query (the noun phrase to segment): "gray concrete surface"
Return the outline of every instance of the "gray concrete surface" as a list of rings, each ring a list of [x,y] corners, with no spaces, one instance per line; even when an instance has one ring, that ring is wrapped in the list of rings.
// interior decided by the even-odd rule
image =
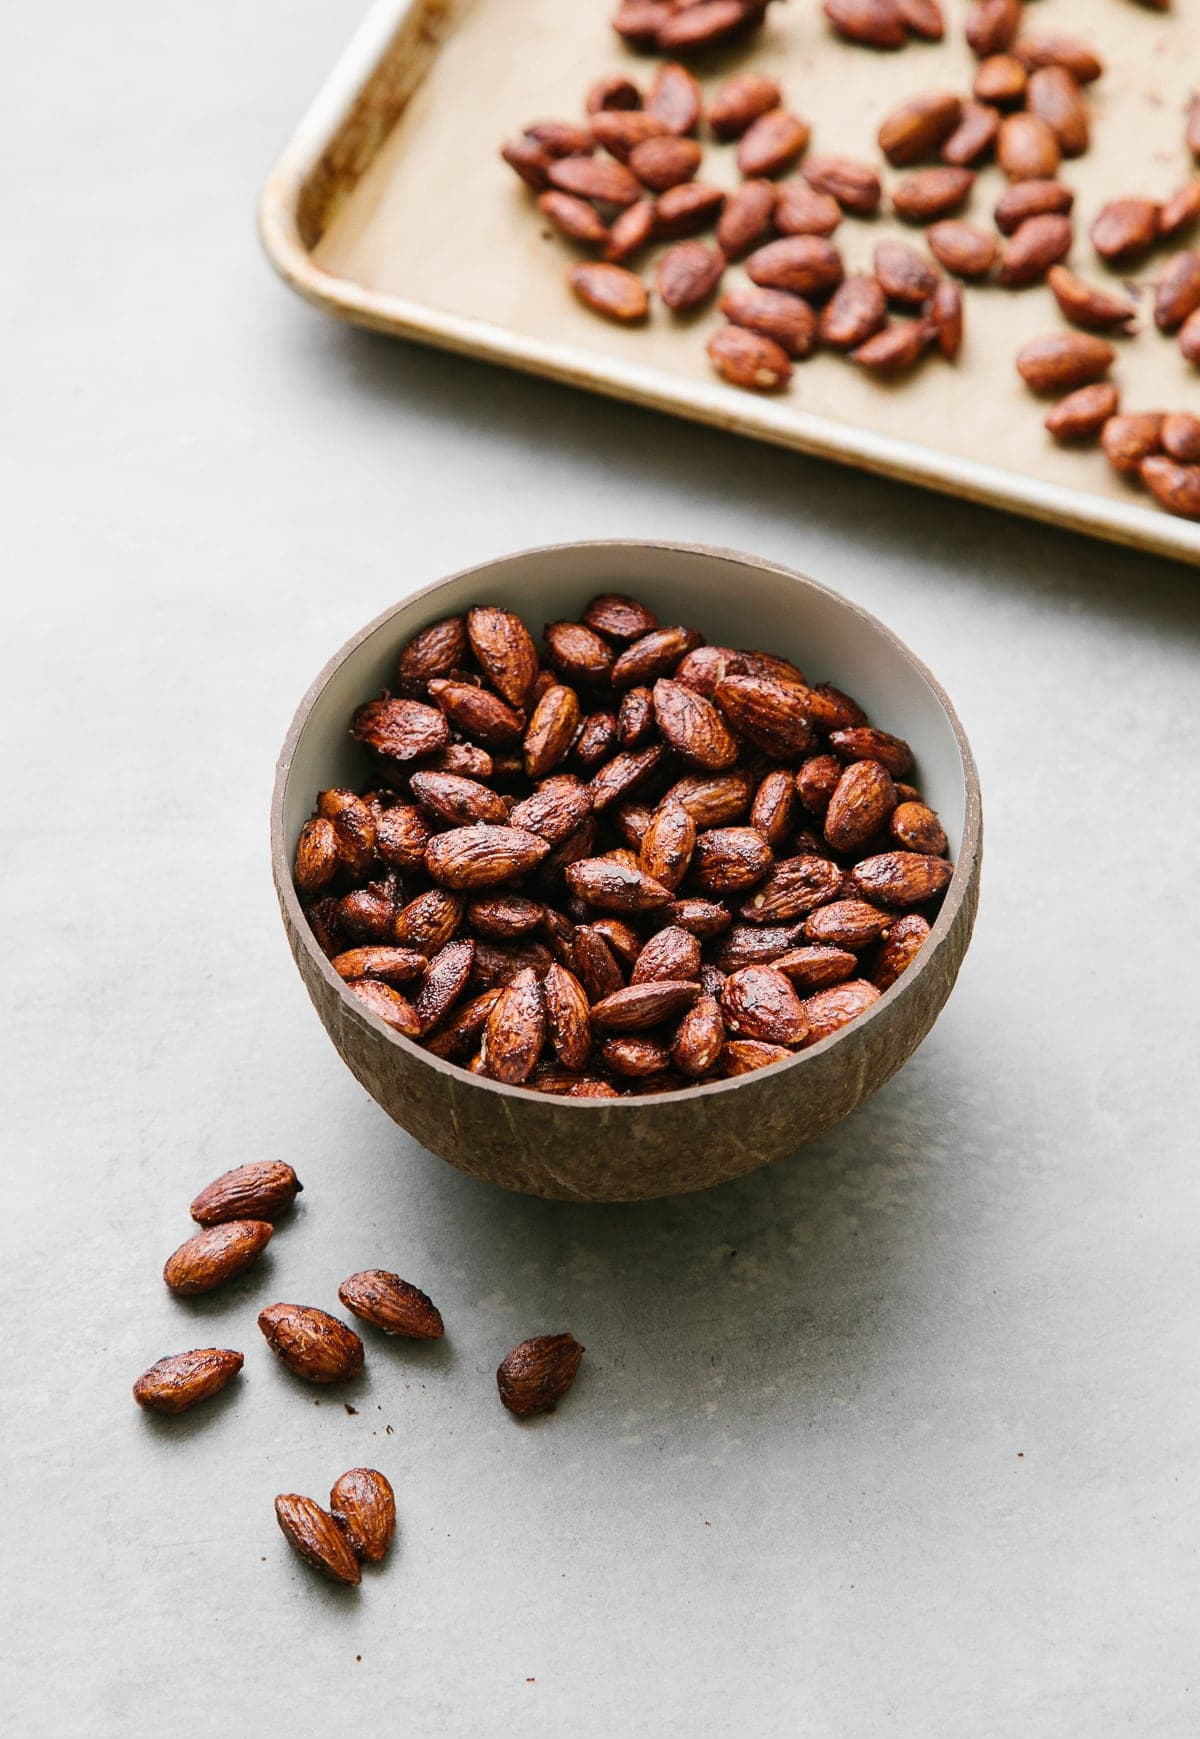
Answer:
[[[10,17],[5,275],[4,1045],[2,1725],[15,1736],[411,1734],[949,1736],[1043,1739],[1194,1735],[1198,1722],[1197,1391],[1196,574],[492,371],[341,330],[291,299],[259,259],[251,219],[259,179],[357,16],[354,2],[99,8],[67,3]],[[505,548],[580,535],[664,534],[737,545],[800,565],[881,613],[926,657],[957,699],[982,765],[989,835],[982,919],[958,989],[929,1043],[863,1113],[793,1162],[706,1196],[631,1209],[581,1209],[504,1197],[415,1150],[358,1089],[319,1030],[286,952],[269,885],[265,821],[273,757],[295,701],[330,649],[404,589]],[[266,1354],[253,1313],[275,1296],[329,1304],[345,1271],[393,1264],[441,1302],[450,1336],[432,1351],[379,1344],[350,1400],[302,1391]],[[264,1154],[292,1158],[307,1184],[300,1211],[246,1284],[187,1308],[157,1280],[196,1186],[228,1164]],[[325,1589],[285,1551],[270,1510],[279,1489],[315,1492],[359,1461],[384,1467],[398,1488],[402,1535],[394,1561],[355,1595]],[[555,1417],[523,1430],[498,1409],[490,1372],[514,1338],[563,1325],[589,1347],[577,1389]],[[214,1339],[247,1352],[245,1377],[221,1403],[168,1426],[135,1411],[128,1384],[157,1355]]]

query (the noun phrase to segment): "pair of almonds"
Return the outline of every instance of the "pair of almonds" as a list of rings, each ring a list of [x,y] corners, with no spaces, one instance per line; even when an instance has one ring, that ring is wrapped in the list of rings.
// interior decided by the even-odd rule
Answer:
[[[259,1313],[258,1324],[270,1347],[293,1374],[308,1382],[327,1384],[347,1380],[357,1375],[365,1362],[362,1339],[341,1320],[317,1307],[278,1302]],[[391,1335],[423,1340],[439,1339],[445,1334],[442,1316],[428,1296],[393,1272],[377,1269],[354,1273],[338,1287],[339,1299],[355,1316]]]
[[[341,1475],[331,1489],[328,1511],[309,1497],[298,1494],[281,1494],[274,1499],[277,1522],[290,1546],[303,1560],[338,1583],[357,1586],[361,1581],[361,1561],[380,1562],[388,1554],[396,1529],[395,1493],[388,1479],[377,1469],[354,1468]]]
[[[273,1236],[275,1220],[291,1205],[302,1186],[293,1168],[283,1161],[253,1162],[228,1171],[209,1184],[193,1201],[189,1212],[204,1229],[175,1250],[164,1265],[163,1278],[169,1288],[181,1296],[206,1294],[246,1272],[258,1260]]]

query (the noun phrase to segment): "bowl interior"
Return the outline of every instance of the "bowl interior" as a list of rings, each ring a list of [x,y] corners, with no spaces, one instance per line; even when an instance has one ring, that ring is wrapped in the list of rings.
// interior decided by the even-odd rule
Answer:
[[[400,647],[418,628],[483,601],[519,611],[536,637],[547,621],[578,617],[592,594],[608,590],[634,593],[656,612],[661,622],[695,625],[711,643],[778,652],[794,660],[812,681],[830,681],[858,699],[877,726],[908,739],[918,760],[913,780],[940,815],[956,859],[961,848],[966,814],[967,772],[952,718],[925,669],[887,629],[847,600],[791,573],[736,554],[674,546],[629,543],[577,545],[536,550],[490,562],[423,591],[367,628],[318,678],[285,775],[278,821],[289,860],[318,790],[335,785],[361,787],[369,772],[368,758],[347,734],[353,708],[390,685]]]

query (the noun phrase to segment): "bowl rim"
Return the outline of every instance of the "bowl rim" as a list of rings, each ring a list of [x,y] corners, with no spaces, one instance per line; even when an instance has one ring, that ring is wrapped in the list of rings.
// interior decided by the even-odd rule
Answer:
[[[608,1099],[553,1095],[555,1105],[578,1107],[581,1116],[600,1109],[610,1114],[730,1093],[769,1073],[772,1077],[800,1067],[860,1032],[917,983],[950,932],[977,875],[982,847],[982,802],[978,771],[965,730],[947,693],[927,666],[887,624],[846,595],[786,565],[728,547],[668,539],[619,538],[578,540],[531,546],[474,563],[420,588],[383,610],[350,638],[325,662],[297,706],[276,762],[270,813],[270,853],[276,893],[290,925],[327,983],[336,990],[345,1013],[456,1085],[472,1085],[521,1102],[544,1102],[547,1096],[530,1087],[501,1083],[444,1060],[386,1024],[355,997],[316,942],[297,895],[283,832],[283,807],[295,751],[316,702],[337,670],[372,636],[397,615],[480,571],[536,557],[568,557],[582,550],[655,551],[732,560],[752,569],[782,577],[825,595],[881,634],[915,669],[934,694],[952,729],[963,772],[965,801],[961,845],[941,908],[918,958],[867,1011],[817,1043],[763,1069],[684,1088]]]

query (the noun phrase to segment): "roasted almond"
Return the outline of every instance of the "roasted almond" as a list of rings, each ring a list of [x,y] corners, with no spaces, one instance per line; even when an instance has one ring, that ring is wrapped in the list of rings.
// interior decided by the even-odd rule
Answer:
[[[715,963],[722,972],[731,973],[750,965],[763,965],[772,964],[796,946],[804,935],[804,924],[797,923],[788,925],[758,926],[743,924],[732,926],[722,939],[715,955]]]
[[[705,892],[718,894],[733,893],[755,886],[770,870],[774,859],[771,849],[756,828],[711,828],[698,835],[692,861],[692,874],[697,886]]]
[[[994,216],[997,227],[1004,235],[1011,235],[1030,218],[1050,213],[1068,215],[1073,208],[1074,194],[1072,189],[1053,179],[1034,179],[1015,183],[1001,195],[994,209]]]
[[[720,1058],[721,1071],[727,1076],[731,1077],[746,1073],[789,1059],[794,1054],[787,1047],[751,1039],[735,1039],[727,1042],[723,1047]]]
[[[730,927],[731,915],[728,909],[722,902],[695,898],[674,901],[663,913],[672,923],[688,930],[702,940],[710,940],[720,935]],[[713,969],[702,966],[702,980],[705,972]]]
[[[825,814],[824,837],[835,850],[850,852],[860,848],[884,829],[896,805],[896,794],[892,778],[887,769],[876,759],[853,760],[842,772]]]
[[[770,1044],[793,1046],[803,1043],[809,1032],[803,1006],[789,979],[772,966],[751,966],[730,975],[722,988],[720,1005],[727,1032],[734,1037],[755,1039]]]
[[[1163,416],[1161,410],[1135,410],[1109,419],[1101,432],[1101,446],[1104,450],[1104,455],[1115,471],[1130,473],[1141,469],[1141,463],[1161,448]]]
[[[590,116],[607,111],[639,110],[642,106],[642,96],[636,84],[624,74],[605,75],[592,83],[587,92],[585,107]]]
[[[832,730],[829,739],[830,748],[845,761],[878,760],[894,778],[903,778],[913,767],[912,750],[906,741],[890,733],[865,725],[860,725]]]
[[[896,920],[878,946],[870,972],[870,980],[881,992],[889,988],[913,962],[930,933],[930,924],[918,914],[910,913]]]
[[[468,682],[438,678],[429,683],[429,691],[444,715],[461,732],[492,748],[503,748],[520,737],[524,728],[524,714],[511,707],[492,692]]]
[[[657,981],[681,982],[698,981],[701,964],[701,951],[698,939],[680,926],[667,926],[652,937],[640,948],[630,980],[631,985]]]
[[[655,234],[662,239],[676,239],[692,235],[716,222],[726,201],[724,189],[693,181],[668,189],[657,202],[655,218]]]
[[[589,603],[583,614],[585,625],[610,639],[626,642],[641,638],[659,626],[656,616],[641,602],[627,595],[610,593],[597,595]]]
[[[880,50],[901,48],[906,42],[906,29],[902,12],[896,0],[823,0],[823,11],[837,33],[849,41]]]
[[[921,801],[906,800],[893,809],[887,829],[898,844],[906,850],[936,856],[943,856],[947,850],[947,837],[936,813]]]
[[[746,262],[746,271],[753,282],[763,287],[790,291],[802,295],[819,295],[836,287],[843,277],[842,258],[837,248],[826,238],[815,236],[791,236],[769,243],[755,251]]]
[[[882,196],[882,186],[877,172],[870,166],[848,157],[827,154],[807,157],[801,172],[806,182],[816,191],[833,198],[843,210],[858,216],[871,216],[878,210]]]
[[[320,1309],[279,1302],[259,1312],[258,1324],[271,1349],[294,1374],[310,1382],[325,1384],[346,1380],[357,1375],[364,1364],[363,1342],[347,1325]]]
[[[644,141],[633,149],[628,160],[629,169],[646,188],[658,192],[691,180],[699,167],[702,157],[701,149],[694,140],[665,134]]]
[[[467,908],[467,922],[471,929],[487,939],[506,942],[521,939],[533,933],[548,917],[547,909],[538,902],[520,895],[488,894],[470,901]]]
[[[754,795],[754,781],[744,769],[729,774],[719,775],[693,775],[678,781],[665,795],[662,803],[678,802],[690,815],[698,830],[736,822],[747,814]]]
[[[492,1010],[501,993],[501,987],[496,986],[473,997],[457,1009],[442,1031],[427,1041],[427,1048],[434,1054],[445,1059],[459,1060],[467,1054],[481,1033]]]
[[[770,924],[792,922],[835,898],[842,889],[843,874],[838,866],[826,858],[810,854],[805,854],[776,862],[767,878],[740,909],[741,916],[750,922]]]
[[[805,1016],[809,1024],[809,1045],[818,1043],[865,1012],[879,997],[880,993],[875,986],[862,979],[855,979],[817,992],[805,999],[803,1005]]]
[[[654,686],[653,695],[654,714],[661,735],[675,752],[694,765],[710,771],[723,771],[733,766],[739,756],[739,746],[720,713],[707,699],[684,685],[661,677]]]
[[[585,990],[576,975],[556,962],[548,969],[543,985],[547,1030],[550,1041],[560,1064],[568,1070],[581,1071],[586,1068],[591,1048],[592,1034],[588,1000]]]
[[[338,1288],[339,1299],[356,1316],[391,1335],[424,1340],[441,1338],[445,1331],[440,1313],[426,1294],[387,1270],[370,1270],[351,1274]]]
[[[390,760],[404,762],[428,755],[445,745],[449,738],[447,718],[441,710],[416,701],[393,699],[372,701],[356,710],[351,725],[351,735],[378,754]]]
[[[943,891],[953,875],[952,866],[943,858],[905,851],[890,851],[861,860],[852,871],[852,881],[864,900],[894,907],[922,904]]]
[[[647,876],[672,892],[677,889],[690,864],[696,841],[696,825],[686,808],[679,801],[666,800],[655,811],[639,846],[639,865]]]
[[[526,873],[547,855],[550,847],[544,838],[518,827],[493,825],[486,823],[452,829],[432,837],[426,851],[426,867],[431,878],[442,886],[462,890],[496,885]]]
[[[408,698],[420,699],[430,679],[447,676],[464,665],[467,653],[466,618],[461,615],[454,615],[437,621],[420,631],[405,644],[398,661],[396,686],[399,693]]]
[[[828,344],[839,349],[852,349],[861,345],[887,323],[887,309],[885,293],[875,278],[861,274],[851,274],[839,285],[822,312],[820,323],[820,337]]]
[[[857,957],[850,951],[836,947],[816,945],[789,950],[774,962],[775,969],[783,974],[800,990],[811,991],[844,981],[858,968]]]
[[[1105,340],[1078,331],[1052,334],[1030,341],[1017,354],[1017,370],[1033,392],[1044,394],[1061,394],[1092,383],[1105,374],[1115,358],[1113,347]]]
[[[1163,332],[1175,331],[1200,305],[1200,251],[1184,250],[1174,254],[1168,259],[1156,283],[1154,317],[1156,327]]]
[[[850,898],[833,902],[816,910],[804,922],[804,936],[807,942],[831,945],[856,951],[877,940],[887,929],[892,919],[892,914],[861,899]]]
[[[1167,455],[1180,462],[1190,464],[1200,463],[1200,417],[1188,412],[1169,413],[1163,420],[1161,431],[1162,446]]]
[[[1160,505],[1173,514],[1191,519],[1200,519],[1200,464],[1181,464],[1165,456],[1157,455],[1143,459],[1140,468],[1141,478]]]
[[[600,910],[611,912],[636,912],[649,911],[668,903],[671,898],[671,890],[643,872],[609,858],[592,858],[573,863],[565,870],[567,882],[573,894]]]
[[[473,968],[475,941],[470,938],[460,938],[449,943],[430,960],[413,1008],[423,1035],[429,1033],[443,1022],[465,989]]]
[[[471,609],[467,616],[467,632],[472,652],[492,685],[511,706],[518,709],[525,706],[538,671],[537,649],[522,620],[512,611],[493,606],[480,606]]]
[[[897,215],[907,222],[919,224],[928,223],[947,216],[960,207],[969,196],[975,180],[974,171],[966,168],[943,165],[920,170],[906,178],[893,189],[892,206]]]
[[[538,210],[558,230],[572,240],[597,245],[607,242],[609,235],[608,227],[588,201],[555,189],[549,189],[539,195],[536,202]]]
[[[1062,265],[1055,265],[1048,271],[1047,280],[1062,313],[1073,324],[1087,329],[1102,330],[1129,328],[1136,316],[1136,308],[1130,300],[1107,289],[1084,282]]]
[[[964,29],[967,43],[980,59],[1007,50],[1013,42],[1020,25],[1022,9],[1021,0],[973,0],[967,11]]]
[[[1200,215],[1200,181],[1192,180],[1182,186],[1164,202],[1160,209],[1158,219],[1158,231],[1160,239],[1171,239],[1193,226]]]
[[[526,1417],[552,1409],[565,1395],[573,1384],[585,1349],[571,1334],[561,1333],[537,1336],[521,1342],[508,1353],[497,1369],[497,1382],[500,1398],[507,1410],[519,1417]]]
[[[392,1543],[396,1526],[396,1508],[393,1488],[385,1476],[376,1469],[354,1468],[341,1475],[332,1487],[330,1494],[330,1512],[358,1558],[377,1563],[385,1557]]]
[[[133,1386],[133,1396],[139,1407],[168,1416],[178,1415],[219,1393],[243,1367],[244,1359],[241,1353],[230,1349],[202,1348],[160,1359],[140,1375]]]
[[[915,366],[934,338],[934,328],[925,320],[895,322],[851,351],[852,360],[872,372],[885,376],[892,376],[905,372]]]
[[[1009,180],[1016,182],[1029,179],[1053,179],[1062,155],[1057,137],[1046,121],[1036,114],[1024,111],[1005,116],[1001,121],[997,137],[997,158],[1001,168]]]
[[[790,356],[802,358],[810,354],[815,346],[817,334],[817,319],[808,303],[792,293],[748,285],[727,292],[719,302],[720,311],[735,325],[770,338]]]
[[[418,1038],[422,1032],[421,1021],[411,1003],[388,984],[374,979],[362,979],[349,983],[348,988],[366,1009],[394,1030],[409,1038]]]
[[[227,1171],[208,1184],[192,1201],[189,1211],[192,1218],[205,1227],[238,1220],[271,1221],[288,1208],[303,1187],[291,1165],[281,1161],[259,1161],[245,1164]],[[417,960],[416,973],[424,968],[419,956],[406,953],[406,960]]]
[[[997,244],[993,233],[961,220],[946,220],[932,225],[927,235],[928,245],[936,260],[948,271],[963,279],[979,279],[987,276],[996,261]]]
[[[909,32],[927,41],[941,41],[945,33],[944,17],[938,0],[896,0],[903,20]]]
[[[476,822],[503,823],[507,818],[507,811],[501,797],[480,781],[453,774],[433,772],[417,772],[410,779],[410,790],[421,806],[439,820],[453,826],[464,826]]]
[[[559,684],[552,684],[543,693],[535,707],[525,734],[523,746],[523,756],[526,775],[533,780],[542,780],[566,758],[579,725],[580,709],[578,698],[573,689]]]
[[[1119,400],[1117,388],[1110,382],[1100,382],[1077,390],[1058,401],[1045,416],[1044,425],[1055,440],[1065,443],[1092,440],[1098,437],[1106,421],[1117,413]]]
[[[652,683],[660,677],[671,675],[676,664],[689,652],[702,643],[703,635],[693,628],[677,625],[652,629],[627,646],[614,663],[610,675],[613,685],[618,688]]]
[[[679,63],[667,61],[658,66],[650,85],[645,102],[645,111],[662,121],[671,134],[683,136],[694,131],[701,117],[703,102],[701,87],[691,73]]]
[[[548,152],[531,139],[520,137],[506,142],[501,148],[500,156],[518,175],[526,185],[539,192],[548,186],[548,172],[552,159]]]
[[[752,5],[751,0],[701,0],[674,11],[658,29],[656,44],[662,52],[695,53],[752,27],[761,19],[765,7]]]
[[[316,892],[328,885],[340,867],[340,857],[337,837],[332,821],[317,815],[305,822],[300,831],[294,859],[294,875],[297,886],[304,893]]]
[[[592,131],[597,142],[621,163],[626,163],[635,148],[649,139],[667,136],[668,130],[664,121],[641,110],[613,110],[595,115],[592,120]]]
[[[643,684],[624,691],[618,711],[617,733],[618,741],[623,749],[643,747],[652,737],[655,726],[655,717],[652,691]]]
[[[935,91],[910,99],[891,111],[880,125],[877,135],[878,145],[890,163],[895,167],[907,166],[933,154],[959,124],[962,111],[961,99],[953,93]]]
[[[609,229],[603,251],[604,258],[608,263],[622,264],[634,254],[647,245],[653,236],[655,227],[655,207],[651,200],[641,200],[621,211]]]
[[[716,238],[721,251],[729,259],[739,258],[761,242],[770,230],[777,199],[776,185],[769,181],[760,179],[746,182],[727,199],[717,225]]]
[[[621,323],[635,323],[645,319],[648,312],[648,294],[642,281],[632,272],[623,267],[607,262],[583,262],[568,268],[568,282],[578,298],[597,313]]]
[[[1008,239],[1002,248],[998,275],[1000,283],[1008,287],[1020,287],[1037,281],[1066,257],[1072,244],[1073,233],[1070,219],[1064,215],[1047,213],[1029,218]]]
[[[797,792],[793,777],[789,770],[777,769],[765,775],[756,791],[750,814],[750,824],[760,831],[774,851],[783,846],[793,831],[797,804]]]
[[[396,804],[382,810],[377,827],[377,851],[381,860],[390,867],[410,871],[423,867],[425,849],[431,835],[431,829],[426,819],[414,804]]]
[[[1178,341],[1180,352],[1189,363],[1196,367],[1200,367],[1200,310],[1196,310],[1184,323],[1179,332]]]
[[[779,343],[761,333],[730,324],[720,329],[709,339],[706,349],[710,359],[724,379],[734,386],[757,391],[777,391],[786,386],[791,377],[792,369],[787,353]]]
[[[274,1229],[270,1221],[241,1219],[226,1221],[207,1227],[189,1239],[168,1258],[163,1270],[163,1279],[171,1290],[182,1295],[196,1295],[209,1292],[246,1272],[258,1259],[269,1242]]]
[[[720,139],[737,138],[760,116],[778,107],[781,101],[780,87],[773,79],[758,73],[749,72],[735,75],[724,82],[716,91],[709,104],[707,117],[714,134]]]
[[[781,107],[766,112],[755,119],[741,137],[736,156],[739,173],[748,178],[776,175],[788,167],[805,149],[811,135],[811,127],[807,121]]]
[[[674,244],[659,260],[656,273],[659,294],[664,304],[673,311],[678,312],[695,308],[711,297],[720,281],[726,261],[720,250],[697,240],[687,240]]]
[[[883,242],[877,245],[874,254],[874,274],[887,299],[911,307],[921,307],[935,291],[941,276],[932,264],[914,249],[901,242]]]
[[[671,1047],[671,1062],[686,1076],[697,1078],[715,1068],[725,1041],[725,1028],[718,1002],[712,995],[701,995],[682,1018]]]
[[[1013,52],[1030,71],[1043,66],[1060,66],[1069,71],[1079,84],[1085,85],[1099,78],[1103,71],[1103,64],[1087,44],[1076,38],[1050,33],[1038,32],[1021,35],[1013,45]]]
[[[1107,261],[1131,262],[1150,249],[1158,235],[1159,205],[1145,197],[1124,197],[1110,201],[1104,205],[1092,224],[1090,236],[1097,253]]]
[[[543,147],[553,159],[590,155],[593,149],[593,136],[587,128],[559,119],[547,119],[529,123],[524,129],[524,135]]]
[[[807,235],[830,236],[839,228],[843,215],[842,209],[830,195],[819,192],[802,180],[793,180],[779,186],[773,217],[775,227],[780,235]]]
[[[549,661],[560,675],[578,682],[601,683],[608,678],[614,659],[613,649],[605,639],[584,624],[566,621],[548,623],[543,632]]]
[[[395,921],[394,938],[398,944],[429,954],[434,953],[453,937],[461,919],[465,903],[461,895],[439,888],[428,890],[403,907]]]
[[[977,101],[963,103],[962,114],[959,124],[942,145],[939,155],[944,163],[961,167],[976,166],[993,147],[999,130],[1000,114],[995,108]]]
[[[594,811],[600,812],[623,799],[647,780],[658,768],[666,752],[663,743],[653,743],[643,748],[621,752],[597,771],[588,787]]]
[[[1071,73],[1063,67],[1054,65],[1036,69],[1028,79],[1027,108],[1051,127],[1064,157],[1076,157],[1087,151],[1090,137],[1090,125],[1087,101],[1079,85]]]
[[[640,196],[641,190],[637,180],[628,168],[619,162],[599,157],[572,156],[552,162],[547,174],[551,186],[582,199],[617,207],[633,204]]]
[[[717,687],[715,698],[718,706],[735,733],[755,746],[773,754],[804,754],[813,746],[814,736],[810,715],[805,709],[806,691],[763,675],[727,676]]]
[[[979,102],[1008,106],[1023,103],[1029,79],[1027,68],[1012,54],[1001,53],[985,57],[978,66],[973,85],[973,95]]]
[[[275,1498],[275,1513],[280,1528],[289,1544],[303,1560],[336,1582],[353,1585],[361,1582],[361,1572],[358,1560],[347,1537],[334,1518],[313,1500],[300,1494],[281,1494]]]
[[[837,757],[828,753],[807,758],[795,774],[795,782],[797,793],[803,805],[813,816],[824,817],[842,775],[843,767]]]
[[[489,1014],[485,1029],[482,1050],[486,1072],[495,1079],[510,1085],[520,1084],[527,1079],[538,1059],[547,1035],[544,998],[538,975],[533,968],[527,967],[518,972],[507,986]]]
[[[672,17],[674,10],[673,0],[623,0],[611,20],[613,29],[635,48],[648,49],[656,46],[659,29]]]

